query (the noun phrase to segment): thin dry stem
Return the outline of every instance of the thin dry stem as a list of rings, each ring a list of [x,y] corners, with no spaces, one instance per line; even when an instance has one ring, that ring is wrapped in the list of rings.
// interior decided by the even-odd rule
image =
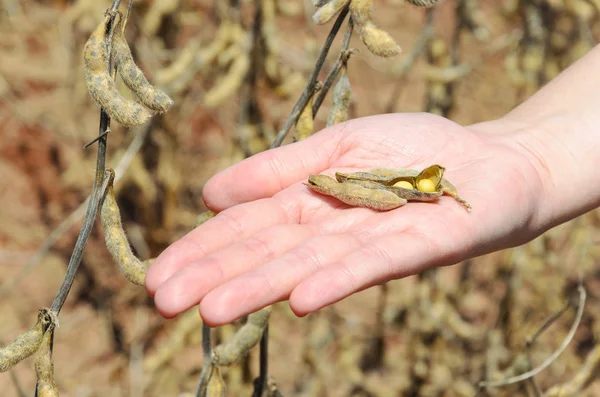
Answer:
[[[343,8],[332,27],[332,28],[323,46],[314,68],[305,88],[285,123],[278,133],[274,142],[272,143],[271,148],[280,147],[292,127],[296,122],[301,112],[308,102],[314,91],[314,87],[317,82],[318,75],[325,61],[332,44],[341,26],[349,11],[348,5]]]
[[[541,364],[535,368],[520,375],[495,381],[486,381],[480,382],[480,387],[499,387],[514,384],[526,380],[535,376],[546,368],[565,350],[572,340],[581,321],[584,309],[586,297],[586,292],[582,284],[578,287],[579,299],[578,307],[574,323],[569,331],[569,332],[557,350]]]
[[[253,397],[262,397],[267,390],[268,384],[268,353],[269,331],[269,325],[267,324],[265,328],[261,337],[260,343],[259,358],[259,374],[258,378],[254,382],[254,386]]]
[[[200,378],[199,383],[196,394],[196,397],[204,397],[208,384],[214,364],[213,363],[213,355],[211,335],[211,328],[203,322],[202,327],[202,341],[203,361],[203,365]]]
[[[347,64],[348,60],[355,50],[348,50],[353,31],[353,22],[350,17],[348,24],[348,27],[344,37],[341,50],[337,60],[327,76],[320,91],[315,96],[312,107],[313,118],[315,117],[331,87],[332,87],[344,65]]]

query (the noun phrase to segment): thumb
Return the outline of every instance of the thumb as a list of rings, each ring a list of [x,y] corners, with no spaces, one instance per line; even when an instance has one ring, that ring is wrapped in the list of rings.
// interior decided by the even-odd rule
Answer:
[[[347,134],[343,124],[339,124],[318,133],[305,140],[281,147],[265,151],[248,158],[218,173],[207,181],[203,189],[203,200],[211,210],[218,212],[235,205],[272,196],[287,187],[305,178],[312,173],[317,173],[330,167],[344,152],[341,145],[342,140]]]

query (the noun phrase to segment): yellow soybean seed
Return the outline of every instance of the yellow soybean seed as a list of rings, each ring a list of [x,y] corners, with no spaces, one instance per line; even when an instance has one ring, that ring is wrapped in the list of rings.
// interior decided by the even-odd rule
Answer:
[[[84,47],[84,68],[86,81],[86,85],[92,99],[102,107],[110,117],[126,127],[130,127],[143,124],[153,116],[152,112],[145,108],[135,101],[125,99],[118,91],[115,82],[111,77],[108,70],[108,51],[106,46],[107,26],[111,16],[106,16],[104,20],[96,28],[87,41]],[[120,18],[119,14],[114,18]]]
[[[399,181],[392,186],[397,187],[398,187],[411,190],[415,188],[414,187],[410,182],[406,181]]]
[[[151,85],[137,65],[134,63],[132,55],[124,35],[123,20],[121,17],[115,29],[112,51],[114,62],[121,77],[127,86],[139,99],[141,103],[150,109],[160,112],[167,112],[174,104],[173,100],[167,94]]]
[[[313,16],[314,23],[319,25],[324,24],[331,20],[334,16],[338,14],[342,8],[346,6],[351,0],[332,0],[329,2],[324,4],[317,10]]]
[[[423,192],[430,193],[435,192],[436,190],[436,186],[435,184],[432,180],[428,179],[422,179],[417,182],[417,186],[418,190]]]
[[[214,348],[214,362],[216,365],[225,366],[233,364],[236,362],[258,343],[268,323],[271,312],[271,306],[249,315],[246,323],[237,331],[231,340]]]
[[[9,370],[21,361],[35,353],[40,347],[42,343],[42,339],[44,332],[56,322],[56,318],[50,310],[45,308],[38,311],[38,318],[36,324],[31,328],[20,336],[13,342],[0,350],[0,372],[4,372]]]
[[[35,356],[35,370],[37,379],[36,394],[39,397],[58,397],[59,395],[58,389],[54,379],[54,368],[51,349],[53,330],[53,326],[43,334],[41,345]]]
[[[133,254],[122,226],[120,212],[115,197],[112,181],[114,178],[114,171],[111,169],[107,169],[107,177],[111,179],[107,188],[102,204],[100,216],[104,231],[106,246],[114,261],[118,264],[123,275],[133,284],[143,286],[146,272],[146,268],[142,262]]]
[[[442,188],[443,176],[445,168],[439,165],[433,165],[426,168],[419,173],[416,177],[416,185],[418,190],[423,192],[430,193],[438,191]]]

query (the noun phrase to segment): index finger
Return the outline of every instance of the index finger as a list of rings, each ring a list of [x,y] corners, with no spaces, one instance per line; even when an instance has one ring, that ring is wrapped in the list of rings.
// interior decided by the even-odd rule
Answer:
[[[289,145],[259,153],[240,162],[218,173],[207,181],[203,189],[203,200],[211,210],[218,212],[235,205],[263,198],[271,197],[283,189],[305,178],[311,173],[317,173],[327,168],[343,154],[341,142],[346,133],[346,126],[341,124],[320,132],[305,140]]]

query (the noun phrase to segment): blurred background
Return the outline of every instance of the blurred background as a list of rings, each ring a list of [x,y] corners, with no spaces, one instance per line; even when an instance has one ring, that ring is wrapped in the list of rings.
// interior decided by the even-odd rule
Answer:
[[[283,396],[474,396],[479,381],[518,374],[538,365],[559,347],[575,320],[579,273],[589,296],[574,338],[565,352],[534,379],[541,392],[530,382],[484,391],[478,395],[505,396],[560,395],[544,391],[578,376],[585,378],[585,390],[563,395],[600,396],[600,382],[593,383],[593,372],[600,372],[600,301],[599,234],[600,214],[597,210],[551,230],[529,244],[370,289],[300,320],[283,304],[275,305],[270,325],[270,373]],[[316,26],[311,18],[316,9],[309,0],[214,1],[210,0],[135,1],[126,34],[134,57],[150,81],[170,94],[176,107],[142,127],[126,130],[114,122],[109,137],[108,164],[118,169],[117,196],[125,228],[135,252],[143,259],[155,257],[168,245],[191,229],[204,208],[201,198],[202,185],[214,172],[268,147],[302,91],[332,23]],[[6,344],[32,325],[38,308],[50,305],[62,281],[82,218],[80,207],[90,193],[94,176],[96,148],[81,148],[98,134],[99,108],[91,101],[85,85],[82,53],[85,42],[112,3],[104,0],[50,1],[1,0],[0,5],[0,313],[0,345]],[[374,23],[391,34],[404,51],[398,58],[384,59],[369,53],[355,33],[349,47],[360,49],[349,59],[348,74],[352,87],[351,118],[390,112],[434,111],[464,125],[502,116],[594,46],[600,36],[600,0],[442,0],[429,11],[400,0],[375,1]],[[62,396],[174,396],[195,390],[201,367],[200,320],[195,309],[168,322],[158,315],[144,289],[128,284],[113,264],[98,226],[92,233],[75,283],[63,312],[54,345],[56,379]],[[8,397],[31,395],[36,381],[31,358],[0,376],[0,395]],[[257,352],[253,350],[247,359],[223,372],[231,396],[251,395],[253,378],[257,375]],[[572,302],[570,308],[528,348],[524,344],[550,317]],[[323,80],[339,53],[345,26],[338,36],[320,76]],[[316,117],[316,129],[324,128],[331,102],[329,95]],[[219,340],[228,340],[237,324],[218,329]],[[260,40],[250,41],[253,26],[262,27]],[[35,253],[54,236],[42,256]],[[263,11],[257,23],[257,6]]]

